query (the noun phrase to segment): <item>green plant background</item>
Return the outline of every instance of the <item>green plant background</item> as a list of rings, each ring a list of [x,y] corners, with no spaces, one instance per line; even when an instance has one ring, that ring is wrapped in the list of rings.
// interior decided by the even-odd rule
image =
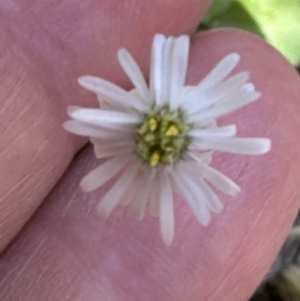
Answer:
[[[198,30],[203,30],[220,27],[234,27],[243,29],[259,35],[264,38],[277,49],[295,66],[300,66],[300,0],[215,0],[211,8],[200,25]]]

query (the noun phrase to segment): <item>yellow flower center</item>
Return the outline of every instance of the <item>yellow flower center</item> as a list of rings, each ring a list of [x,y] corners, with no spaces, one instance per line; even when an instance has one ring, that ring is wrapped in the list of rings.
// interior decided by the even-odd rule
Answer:
[[[145,162],[154,167],[171,164],[177,162],[185,153],[190,143],[191,139],[188,135],[191,125],[186,122],[185,114],[181,108],[174,111],[169,110],[168,106],[165,106],[160,109],[151,109],[144,117],[143,122],[138,125],[136,130],[134,139],[135,141],[135,153]]]

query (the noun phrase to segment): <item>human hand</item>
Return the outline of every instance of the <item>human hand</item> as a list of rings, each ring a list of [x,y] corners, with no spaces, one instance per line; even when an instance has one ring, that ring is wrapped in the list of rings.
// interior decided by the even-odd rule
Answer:
[[[214,218],[208,229],[199,225],[186,205],[176,203],[176,237],[171,247],[165,247],[160,237],[157,220],[148,216],[141,223],[130,218],[119,208],[107,221],[96,215],[95,206],[105,192],[105,187],[94,193],[84,195],[78,186],[80,179],[97,164],[91,149],[85,149],[73,162],[63,178],[59,180],[75,153],[87,142],[62,130],[66,106],[72,104],[87,106],[96,104],[95,96],[77,86],[77,78],[85,73],[94,74],[130,88],[129,84],[117,61],[116,54],[119,47],[127,47],[148,75],[150,46],[154,34],[158,32],[171,35],[193,32],[210,1],[193,0],[137,3],[133,1],[110,1],[99,3],[95,0],[81,1],[55,1],[50,8],[47,1],[34,2],[27,0],[12,4],[8,1],[0,5],[2,27],[1,38],[1,126],[2,130],[0,166],[2,171],[0,214],[0,242],[3,249],[16,234],[46,196],[45,202],[2,255],[0,266],[1,300],[184,300],[247,300],[268,269],[286,234],[299,207],[297,188],[299,164],[298,120],[299,76],[277,52],[260,39],[249,34],[231,29],[224,29],[203,33],[192,40],[188,82],[197,83],[222,57],[231,52],[238,52],[243,56],[237,70],[249,70],[252,81],[263,95],[257,103],[223,118],[221,122],[235,121],[244,136],[270,137],[274,146],[268,155],[260,157],[247,157],[215,154],[213,164],[241,185],[243,191],[234,199],[223,196],[225,210]]]

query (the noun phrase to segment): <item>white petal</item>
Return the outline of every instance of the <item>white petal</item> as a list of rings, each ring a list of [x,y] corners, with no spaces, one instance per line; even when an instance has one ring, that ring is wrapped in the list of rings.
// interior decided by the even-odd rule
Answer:
[[[212,71],[198,84],[197,89],[201,90],[210,88],[214,86],[224,80],[229,74],[236,66],[238,63],[240,59],[240,55],[236,53],[231,53],[222,59]]]
[[[131,55],[126,49],[122,48],[118,51],[118,55],[119,61],[123,68],[126,73],[134,85],[137,89],[144,100],[149,100],[149,93],[150,93],[146,82],[144,77],[138,65]]]
[[[129,205],[135,198],[137,192],[136,190],[140,183],[140,181],[139,172],[137,172],[131,183],[128,188],[120,204],[120,205],[125,206]],[[141,162],[139,161],[134,162],[134,164],[136,164],[138,169],[141,168]]]
[[[190,122],[195,122],[216,119],[224,115],[228,114],[241,108],[257,100],[261,95],[261,93],[255,91],[250,93],[242,89],[240,92],[233,95],[229,98],[228,96],[228,101],[223,101],[211,107],[198,112],[189,117]]]
[[[165,45],[163,58],[162,75],[162,80],[163,84],[162,85],[162,92],[161,99],[158,99],[157,102],[160,105],[167,103],[170,101],[170,94],[172,73],[173,69],[172,68],[174,48],[176,39],[173,37],[168,37]]]
[[[111,135],[106,137],[96,137],[94,136],[90,137],[91,142],[95,145],[103,145],[101,146],[108,145],[131,145],[133,140],[132,139],[132,132],[121,132],[113,130],[107,129],[105,130],[110,133],[111,133]]]
[[[83,191],[88,192],[92,191],[100,187],[104,184],[114,176],[130,161],[131,157],[125,158],[121,157],[123,158],[115,158],[111,159],[90,172],[90,173],[83,178],[80,184],[81,188],[82,186]]]
[[[76,120],[67,120],[63,125],[64,129],[74,134],[80,135],[83,136],[102,136],[103,132],[98,128],[92,125]],[[106,135],[107,135],[107,133],[103,134]]]
[[[173,54],[171,66],[172,70],[171,72],[170,93],[170,105],[171,109],[175,109],[181,101],[180,96],[181,91],[183,88],[186,76],[188,62],[189,50],[189,36],[181,36],[175,40],[175,44]]]
[[[130,210],[133,215],[134,216],[140,220],[142,220],[146,209],[149,198],[150,188],[150,174],[146,172],[144,170],[140,172],[139,177],[140,177],[139,181],[139,185],[137,185],[135,190],[136,192],[135,196],[130,205]]]
[[[206,164],[207,166],[212,161],[212,157],[213,151],[200,152],[190,149],[188,155],[191,159],[202,164]]]
[[[201,173],[202,177],[204,178],[212,184],[221,191],[222,191],[227,194],[234,196],[238,194],[241,190],[239,186],[233,181],[228,177],[219,171],[207,165],[201,164],[200,164],[196,167],[199,168],[198,174],[199,173]]]
[[[85,88],[97,93],[98,97],[103,97],[108,103],[116,108],[123,107],[127,107],[136,109],[140,111],[146,110],[146,105],[139,99],[132,94],[118,86],[110,82],[100,78],[92,76],[83,76],[78,79],[78,82]]]
[[[252,92],[255,91],[255,87],[253,83],[248,83],[244,85],[243,88],[244,90],[248,92]]]
[[[227,152],[240,154],[253,155],[263,154],[269,151],[271,147],[271,143],[270,139],[262,138],[235,138],[237,137],[231,138],[208,138],[208,137],[202,140],[200,139],[194,142],[193,146],[194,146],[200,149],[205,150],[209,149]]]
[[[218,213],[222,211],[224,206],[223,205],[221,201],[214,191],[211,188],[211,187],[202,180],[200,179],[197,180],[198,184],[203,193],[205,194],[207,202],[206,204],[209,210],[213,212]]]
[[[132,146],[129,142],[115,143],[105,143],[105,141],[104,141],[100,144],[98,143],[94,145],[94,149],[95,153],[97,159],[114,156],[119,156],[132,154],[133,153]]]
[[[160,217],[160,224],[162,236],[164,241],[166,245],[170,245],[174,238],[174,229],[175,225],[174,220],[173,195],[173,194],[168,176],[166,173],[163,173],[162,178],[160,184],[160,211],[159,209]]]
[[[217,128],[199,129],[192,129],[188,134],[189,136],[201,138],[212,137],[220,137],[218,138],[225,137],[231,137],[235,136],[237,131],[236,126],[237,125],[230,125],[226,126]]]
[[[116,110],[114,109],[120,110],[122,109],[123,111],[124,108],[120,106],[115,106],[111,104],[105,100],[103,99],[102,95],[98,94],[97,93],[97,98],[99,103],[99,107],[104,110]]]
[[[83,122],[76,120],[69,120],[65,122],[64,122],[63,126],[65,130],[78,135],[91,137],[95,137],[103,139],[109,139],[114,136],[116,140],[121,138],[118,138],[125,134],[125,130],[124,126],[120,129],[123,131],[118,131],[116,127],[114,130],[109,129],[97,126]]]
[[[229,98],[230,100],[232,94],[236,91],[241,90],[244,85],[249,78],[249,72],[240,72],[223,82],[218,85],[206,90],[200,91],[196,88],[190,90],[183,99],[183,104],[189,113],[193,113],[197,111],[202,110],[210,106],[215,104],[220,101],[225,101]]]
[[[224,58],[200,83],[183,96],[182,94],[182,103],[187,111],[191,113],[202,109],[208,107],[217,102],[219,98],[213,93],[212,93],[219,83],[223,81],[227,76],[235,67],[238,63],[240,58],[240,54],[232,53]]]
[[[150,195],[149,206],[150,213],[155,217],[159,216],[160,206],[160,193],[159,182],[158,178],[160,178],[156,176],[152,181],[151,191]]]
[[[124,172],[108,192],[98,206],[98,212],[99,212],[106,217],[110,215],[113,210],[118,206],[125,194],[128,188],[131,184],[133,181],[138,169],[138,166],[132,167],[132,166]]]
[[[140,122],[140,117],[136,115],[122,112],[114,111],[107,111],[98,109],[90,108],[83,108],[74,106],[70,106],[67,108],[67,112],[70,117],[80,121],[86,122],[98,126],[105,126],[108,124],[125,124],[123,125],[131,124],[135,124]]]
[[[198,91],[197,88],[192,88],[188,90],[185,89],[185,92],[181,94],[181,104],[184,108],[187,113],[189,114],[193,114],[197,112],[203,108],[206,108],[210,106],[215,102],[214,99],[211,94],[213,94],[208,90]]]
[[[218,97],[221,98],[230,93],[239,89],[246,84],[246,83],[249,78],[249,72],[240,72],[229,78],[215,87],[212,91],[215,91],[216,96],[220,96]]]
[[[203,179],[206,175],[206,170],[203,168],[210,167],[202,164],[198,164],[184,163],[182,166],[182,173],[186,173],[196,184],[198,191],[198,196],[206,205],[209,210],[216,213],[222,211],[223,205],[218,197],[215,192],[211,189],[209,185],[205,183]],[[238,187],[237,185],[225,176],[212,168],[210,168],[220,174],[213,174],[214,177],[213,180],[216,180],[216,184],[221,186],[222,189],[227,188],[231,185],[235,186],[228,192],[229,193]]]
[[[162,93],[163,85],[163,57],[166,40],[166,39],[163,35],[159,34],[157,34],[154,38],[152,48],[151,62],[150,79],[150,87],[151,97],[156,100],[155,101],[159,100],[157,104],[161,102]]]
[[[132,134],[134,130],[134,129],[129,130],[131,131],[125,131],[123,132],[112,129],[106,129],[108,133],[109,132],[113,134],[109,137],[103,138],[99,137],[91,137],[91,142],[94,144],[109,144],[113,143],[122,144],[131,144],[133,143]]]
[[[197,219],[202,225],[207,226],[211,220],[211,216],[208,209],[206,205],[206,200],[204,200],[203,194],[199,188],[199,187],[193,178],[188,176],[186,172],[178,170],[178,165],[177,168],[171,175],[177,187],[189,205]]]

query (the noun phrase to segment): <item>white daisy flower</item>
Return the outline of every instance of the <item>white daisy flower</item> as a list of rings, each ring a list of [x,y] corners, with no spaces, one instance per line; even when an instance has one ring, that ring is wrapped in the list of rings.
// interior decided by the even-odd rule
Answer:
[[[201,225],[207,226],[211,219],[211,212],[220,212],[223,208],[222,203],[210,185],[233,197],[240,191],[240,187],[225,175],[209,165],[213,152],[217,150],[232,153],[252,155],[264,154],[270,150],[271,143],[269,139],[261,138],[236,138],[236,125],[218,126],[216,119],[257,100],[261,95],[249,81],[249,72],[241,72],[228,77],[239,61],[240,55],[236,53],[228,54],[197,86],[185,86],[189,49],[189,36],[167,37],[159,34],[154,37],[151,62],[150,84],[148,85],[133,57],[124,49],[119,49],[118,56],[121,65],[135,87],[132,91],[127,91],[106,80],[91,76],[80,77],[79,82],[82,86],[96,93],[98,97],[100,108],[85,108],[70,106],[67,112],[72,119],[64,123],[64,128],[73,133],[91,138],[97,158],[107,158],[106,162],[89,173],[81,182],[82,189],[87,192],[92,191],[100,187],[113,177],[118,175],[114,184],[98,205],[98,210],[107,217],[119,205],[129,205],[132,212],[141,220],[148,205],[153,216],[159,216],[162,236],[168,246],[174,238],[174,220],[173,197],[174,190],[183,196]]]

